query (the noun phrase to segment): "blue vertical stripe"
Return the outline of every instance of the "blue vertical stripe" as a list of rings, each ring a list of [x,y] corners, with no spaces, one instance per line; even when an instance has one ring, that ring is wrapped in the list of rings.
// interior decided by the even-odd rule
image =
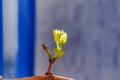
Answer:
[[[2,25],[2,0],[0,0],[0,75],[2,75],[3,65],[3,54],[2,56],[3,50],[3,38]]]
[[[18,6],[19,4],[18,9],[18,43],[19,41],[18,46],[17,62],[16,78],[17,77],[22,77],[33,76],[33,72],[34,66],[33,67],[34,57],[34,38],[35,22],[35,0],[18,0]]]

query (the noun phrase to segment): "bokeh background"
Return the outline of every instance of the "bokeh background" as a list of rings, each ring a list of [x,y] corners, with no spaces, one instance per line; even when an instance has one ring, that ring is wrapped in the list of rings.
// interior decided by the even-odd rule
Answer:
[[[0,52],[0,72],[5,78],[24,77],[36,75],[43,75],[47,68],[48,60],[47,56],[42,48],[43,43],[48,45],[51,51],[56,46],[52,37],[52,29],[64,29],[68,34],[68,42],[64,48],[65,54],[62,58],[55,62],[52,68],[52,72],[57,75],[59,75],[73,78],[77,80],[120,80],[120,0],[2,0],[0,3]]]

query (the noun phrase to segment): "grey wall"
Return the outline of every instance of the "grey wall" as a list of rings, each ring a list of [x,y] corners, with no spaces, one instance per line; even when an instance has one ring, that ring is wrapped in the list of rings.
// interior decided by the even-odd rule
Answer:
[[[46,70],[48,62],[48,60],[47,56],[41,46],[44,42],[45,43],[50,47],[51,51],[54,46],[55,48],[55,44],[52,38],[52,29],[55,28],[63,29],[68,33],[69,37],[68,41],[65,47],[64,46],[65,56],[60,59],[53,64],[52,72],[55,74],[74,78],[77,80],[120,80],[120,0],[36,0],[37,7],[36,12],[37,15],[36,20],[37,29],[36,36],[36,52],[35,75],[39,75],[43,74]]]

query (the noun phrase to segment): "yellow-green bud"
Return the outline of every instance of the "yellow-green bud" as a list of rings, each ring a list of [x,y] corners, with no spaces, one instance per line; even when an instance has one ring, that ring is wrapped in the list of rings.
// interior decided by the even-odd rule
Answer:
[[[66,44],[68,36],[67,33],[62,30],[58,30],[56,29],[54,30],[53,28],[53,36],[57,46],[58,47],[56,48],[61,50],[64,45]]]

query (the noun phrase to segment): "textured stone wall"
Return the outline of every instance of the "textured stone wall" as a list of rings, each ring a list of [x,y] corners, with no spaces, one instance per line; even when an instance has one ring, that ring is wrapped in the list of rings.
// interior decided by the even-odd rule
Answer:
[[[51,49],[56,46],[55,45],[54,41],[53,41],[51,32],[53,28],[64,29],[67,33],[68,31],[69,38],[67,43],[65,47],[64,46],[65,56],[60,59],[56,61],[52,69],[52,72],[58,75],[60,75],[74,78],[77,80],[119,80],[120,78],[120,1],[118,0],[36,0],[37,7],[36,12],[37,15],[36,20],[37,29],[36,36],[36,52],[35,75],[39,75],[45,72],[47,67],[48,61],[47,57],[41,46],[45,42]]]

